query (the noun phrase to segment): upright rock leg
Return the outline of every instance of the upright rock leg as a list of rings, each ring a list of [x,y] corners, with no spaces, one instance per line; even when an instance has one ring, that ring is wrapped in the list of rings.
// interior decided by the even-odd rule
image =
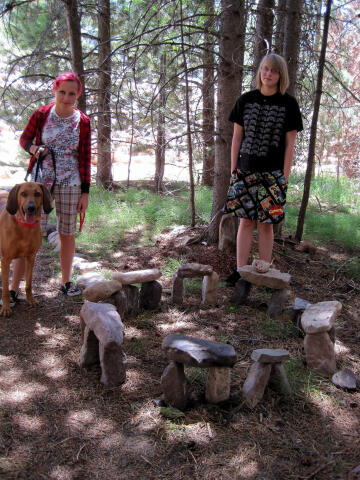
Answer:
[[[186,407],[188,400],[188,393],[187,382],[184,371],[184,366],[183,364],[171,361],[169,365],[165,369],[162,375],[161,380],[162,391],[163,391],[165,403],[177,409],[182,410]]]

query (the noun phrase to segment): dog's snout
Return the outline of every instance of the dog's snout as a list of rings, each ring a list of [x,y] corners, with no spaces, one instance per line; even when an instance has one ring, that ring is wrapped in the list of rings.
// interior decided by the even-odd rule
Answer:
[[[26,207],[26,212],[30,214],[31,214],[35,213],[36,209],[36,207],[35,203],[31,202],[29,202]]]

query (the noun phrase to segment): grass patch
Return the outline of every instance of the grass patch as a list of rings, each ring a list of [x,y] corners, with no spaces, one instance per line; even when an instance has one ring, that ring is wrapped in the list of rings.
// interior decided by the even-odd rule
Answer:
[[[287,320],[278,319],[270,318],[267,314],[263,312],[259,312],[257,318],[257,326],[262,333],[266,338],[271,340],[280,339],[285,339],[290,337],[297,336],[297,329],[292,323]]]
[[[183,290],[184,294],[187,294],[196,293],[202,290],[202,280],[201,280],[197,278],[184,278],[183,285]]]
[[[145,337],[132,337],[126,344],[126,352],[130,354],[131,355],[135,354],[139,354],[144,350],[148,348],[150,341],[151,340]]]
[[[323,395],[322,389],[322,385],[325,379],[318,375],[307,368],[299,358],[292,358],[287,361],[283,363],[286,371],[289,382],[293,392],[297,393],[301,393],[308,397],[313,396],[319,396]]]
[[[190,367],[185,367],[185,375],[191,385],[196,384],[202,386],[200,387],[204,387],[206,384],[208,372],[208,369],[204,368]]]

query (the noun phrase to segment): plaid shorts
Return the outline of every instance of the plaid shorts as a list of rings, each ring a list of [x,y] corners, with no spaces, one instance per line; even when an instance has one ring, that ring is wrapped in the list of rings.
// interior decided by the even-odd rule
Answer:
[[[77,207],[81,194],[81,190],[80,186],[55,186],[52,196],[55,201],[56,214],[57,220],[57,228],[58,232],[64,235],[72,235],[76,233],[77,213]],[[41,225],[42,231],[45,232],[47,223],[48,215],[42,215]]]
[[[279,223],[283,220],[285,213],[285,209],[287,185],[286,179],[282,170],[277,170],[269,172],[252,172],[235,169],[232,174],[226,202],[224,208],[224,213],[231,213],[236,216],[264,223],[275,224]]]

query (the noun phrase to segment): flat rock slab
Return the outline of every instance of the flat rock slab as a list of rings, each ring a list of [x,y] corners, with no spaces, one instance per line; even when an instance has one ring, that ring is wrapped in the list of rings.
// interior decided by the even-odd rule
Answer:
[[[87,300],[91,302],[99,302],[105,300],[117,291],[121,290],[122,286],[119,282],[113,280],[105,281],[99,282],[94,283],[87,287],[83,292],[83,297]]]
[[[357,388],[357,382],[356,377],[352,371],[346,368],[342,370],[335,373],[332,377],[332,382],[338,387],[347,389],[354,390]]]
[[[136,283],[144,283],[154,281],[160,278],[162,274],[159,269],[148,269],[146,270],[141,270],[129,272],[118,272],[114,274],[112,278],[117,281],[124,285],[128,285]]]
[[[291,275],[287,273],[280,272],[280,271],[275,269],[271,269],[265,273],[259,273],[255,271],[251,265],[246,265],[238,269],[242,279],[259,286],[264,286],[275,289],[284,289],[290,285]]]
[[[124,331],[124,326],[116,309],[113,305],[101,303],[85,302],[80,313],[81,317],[88,328],[94,332],[99,342],[105,344],[115,342],[120,345],[123,341]]]
[[[279,349],[257,349],[252,352],[251,357],[252,360],[257,361],[261,363],[280,363],[284,361],[289,359],[290,357],[289,353],[283,350]]]
[[[91,272],[86,272],[83,274],[77,277],[77,281],[76,282],[79,287],[83,289],[85,289],[90,286],[96,283],[106,281],[106,278],[101,274],[97,272],[95,272],[89,271]]]
[[[329,331],[333,327],[336,320],[342,308],[342,304],[337,301],[327,301],[314,304],[307,307],[302,315],[301,320],[302,327],[305,332],[309,334],[319,333]]]
[[[190,263],[186,264],[182,264],[179,268],[177,273],[180,277],[187,278],[191,278],[200,277],[204,276],[209,275],[213,272],[213,267],[209,265],[205,265],[196,263]]]
[[[309,307],[312,304],[309,302],[301,298],[297,297],[296,299],[295,297],[294,303],[292,309],[298,311],[302,311]]]
[[[231,345],[219,342],[201,339],[179,334],[170,334],[162,341],[162,347],[169,359],[189,366],[204,368],[213,367],[232,367],[235,363],[237,359],[236,353],[234,349]]]

